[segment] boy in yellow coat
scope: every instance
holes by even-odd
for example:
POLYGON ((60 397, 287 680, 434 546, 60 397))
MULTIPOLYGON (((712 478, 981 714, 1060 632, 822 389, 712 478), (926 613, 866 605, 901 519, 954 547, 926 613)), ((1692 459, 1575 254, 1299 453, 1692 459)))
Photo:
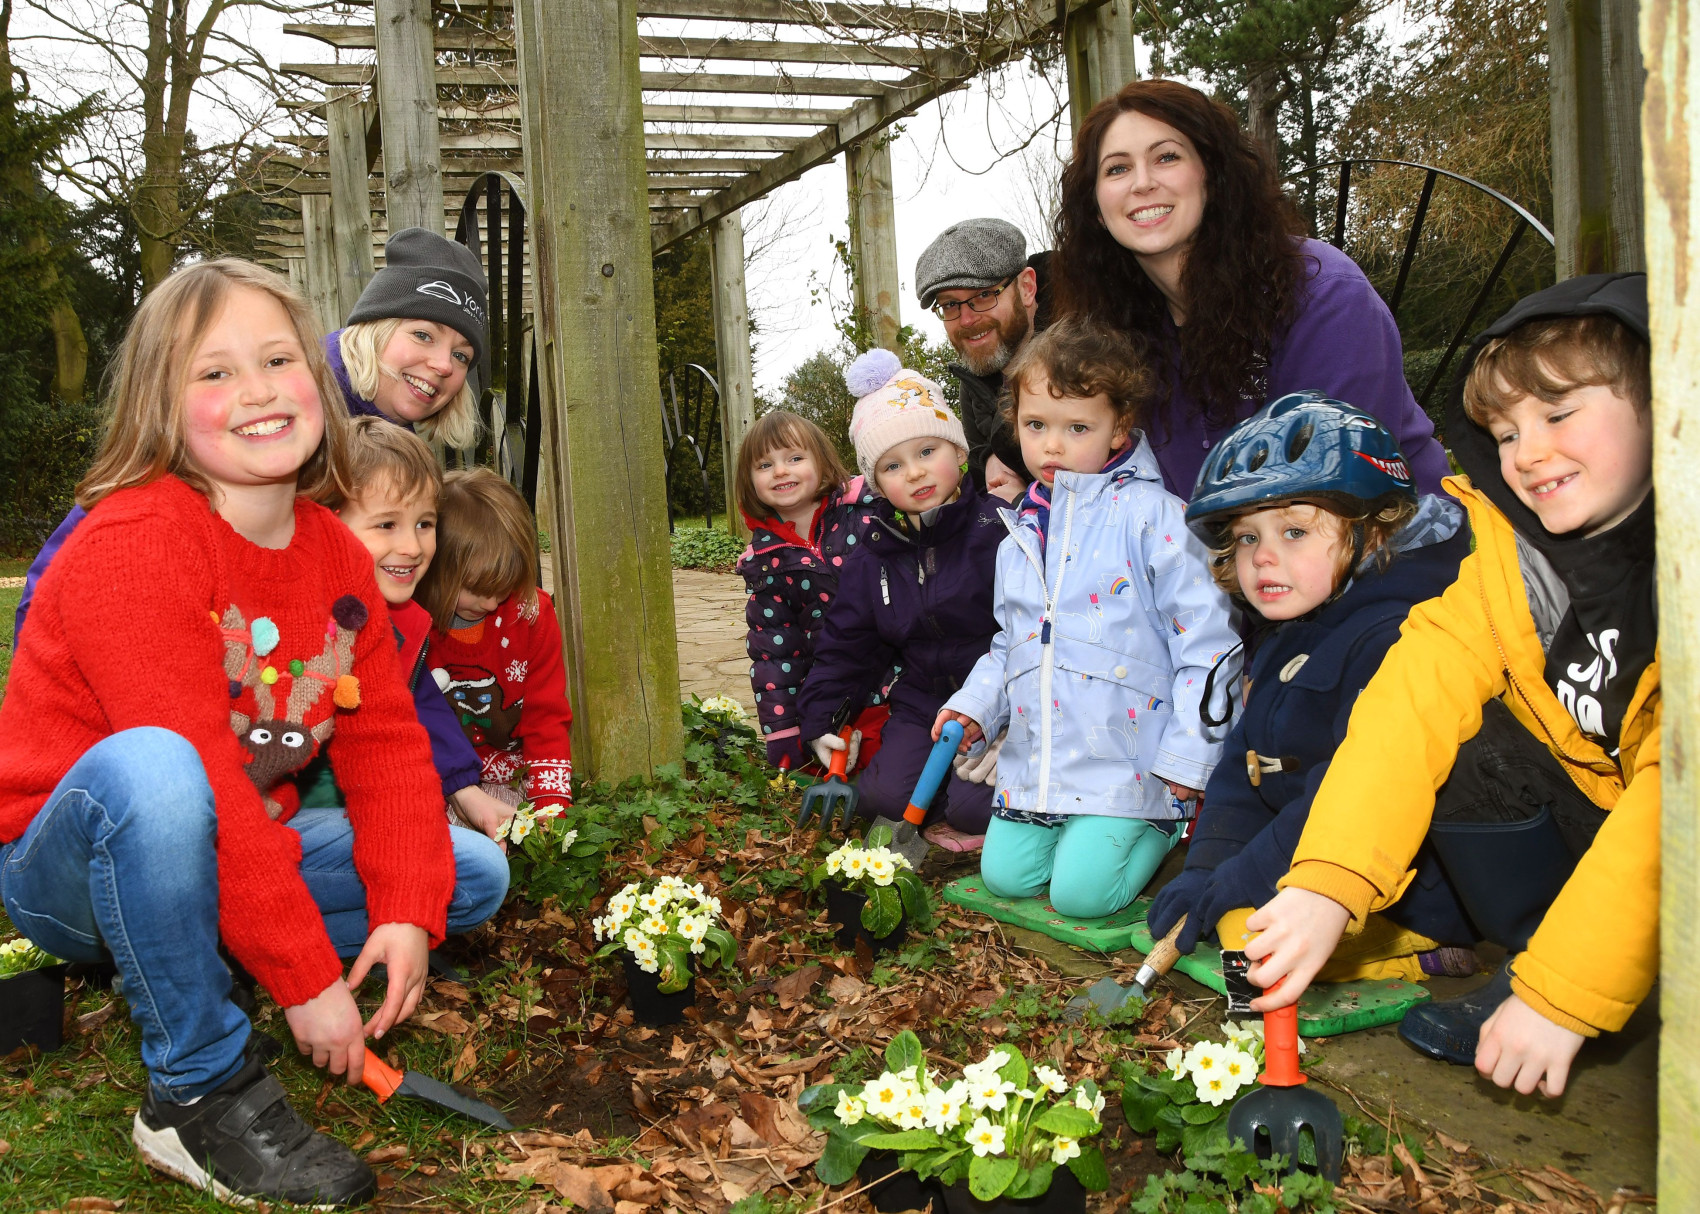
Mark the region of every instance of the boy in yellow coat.
POLYGON ((1251 980, 1266 989, 1258 1010, 1294 1002, 1339 943, 1406 889, 1419 847, 1428 840, 1481 936, 1505 947, 1511 958, 1483 989, 1460 999, 1413 1008, 1400 1034, 1424 1054, 1475 1067, 1500 1086, 1558 1096, 1584 1038, 1621 1028, 1657 977, 1659 882, 1659 719, 1645 275, 1596 275, 1572 279, 1523 300, 1475 340, 1451 405, 1446 434, 1464 475, 1444 482, 1468 509, 1476 546, 1448 591, 1414 608, 1396 643, 1358 701, 1279 893, 1248 920, 1251 980))

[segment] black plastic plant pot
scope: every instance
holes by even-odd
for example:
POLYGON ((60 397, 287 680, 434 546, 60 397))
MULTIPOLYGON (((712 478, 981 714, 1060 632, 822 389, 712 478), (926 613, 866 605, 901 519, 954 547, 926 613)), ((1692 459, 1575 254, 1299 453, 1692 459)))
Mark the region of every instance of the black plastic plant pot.
POLYGON ((942 1188, 944 1214, 1086 1214, 1086 1190, 1066 1166, 1054 1169, 1048 1191, 1036 1197, 1018 1200, 1000 1198, 985 1202, 973 1196, 966 1181, 942 1188))
POLYGON ((660 974, 643 972, 629 954, 622 954, 628 990, 628 1003, 638 1021, 649 1026, 663 1026, 683 1022, 686 1009, 694 1006, 696 977, 693 972, 685 988, 675 993, 664 993, 659 990, 660 974))
POLYGON ((66 966, 62 964, 34 970, 0 980, 0 1056, 26 1045, 36 1046, 44 1052, 58 1049, 63 1041, 64 986, 66 966))
POLYGON ((848 951, 854 949, 858 937, 868 940, 872 952, 876 954, 893 950, 900 946, 907 934, 907 913, 903 913, 893 931, 881 937, 874 937, 861 925, 860 914, 867 900, 866 895, 834 883, 827 883, 825 887, 829 917, 838 927, 835 938, 838 946, 848 951))
POLYGON ((889 1174, 897 1167, 898 1157, 894 1151, 871 1150, 856 1171, 859 1185, 872 1185, 865 1192, 875 1210, 887 1214, 903 1211, 928 1209, 931 1202, 937 1210, 940 1190, 936 1181, 919 1179, 913 1172, 901 1172, 894 1176, 889 1174))

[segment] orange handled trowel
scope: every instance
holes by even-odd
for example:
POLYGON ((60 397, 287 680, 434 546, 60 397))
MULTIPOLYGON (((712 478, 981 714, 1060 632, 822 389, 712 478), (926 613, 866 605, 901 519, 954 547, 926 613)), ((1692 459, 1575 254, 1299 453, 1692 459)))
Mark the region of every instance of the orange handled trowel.
POLYGON ((501 1111, 487 1103, 461 1094, 448 1085, 413 1070, 397 1072, 368 1048, 361 1081, 376 1094, 380 1103, 385 1103, 393 1096, 399 1095, 425 1101, 505 1131, 514 1129, 513 1125, 501 1111))

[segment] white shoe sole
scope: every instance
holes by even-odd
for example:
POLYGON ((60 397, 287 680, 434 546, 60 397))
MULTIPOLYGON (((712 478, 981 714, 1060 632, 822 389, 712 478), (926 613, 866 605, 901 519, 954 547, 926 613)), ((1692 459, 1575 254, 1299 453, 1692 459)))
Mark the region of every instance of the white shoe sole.
MULTIPOLYGON (((209 1192, 219 1201, 249 1209, 259 1206, 259 1199, 238 1193, 221 1183, 194 1160, 182 1143, 176 1130, 169 1127, 155 1131, 146 1125, 138 1111, 133 1121, 133 1142, 142 1160, 149 1166, 197 1189, 209 1192)), ((297 1207, 325 1212, 339 1208, 335 1204, 297 1207)))

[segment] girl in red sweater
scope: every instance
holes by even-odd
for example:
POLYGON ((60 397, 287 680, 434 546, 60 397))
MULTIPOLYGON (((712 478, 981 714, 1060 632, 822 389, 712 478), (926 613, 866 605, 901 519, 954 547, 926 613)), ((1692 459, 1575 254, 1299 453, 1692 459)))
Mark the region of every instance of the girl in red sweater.
POLYGON ((432 673, 481 758, 485 791, 516 803, 522 794, 545 819, 571 807, 571 720, 559 628, 550 596, 538 588, 537 533, 533 515, 516 489, 494 471, 480 468, 446 473, 439 502, 437 552, 417 595, 432 617, 432 673))
POLYGON ((454 922, 455 871, 439 782, 403 680, 369 554, 334 515, 301 495, 346 483, 342 410, 322 407, 336 393, 306 303, 278 276, 228 259, 181 269, 144 300, 119 352, 111 385, 112 425, 77 497, 90 512, 38 584, 28 646, 17 653, 0 717, 0 898, 14 924, 43 949, 71 960, 116 962, 151 1081, 132 1133, 146 1163, 219 1195, 322 1205, 355 1205, 375 1190, 371 1171, 344 1146, 301 1121, 253 1048, 247 1018, 234 1006, 220 939, 282 1007, 300 1051, 357 1082, 367 1034, 379 1037, 414 1010, 426 976, 428 949, 454 922), (346 798, 350 861, 359 881, 304 860, 291 775, 335 737, 328 754, 346 798), (376 962, 387 965, 388 997, 364 1027, 352 991, 376 962), (351 883, 362 893, 358 908, 338 904, 351 883), (359 952, 346 983, 338 951, 359 952))

